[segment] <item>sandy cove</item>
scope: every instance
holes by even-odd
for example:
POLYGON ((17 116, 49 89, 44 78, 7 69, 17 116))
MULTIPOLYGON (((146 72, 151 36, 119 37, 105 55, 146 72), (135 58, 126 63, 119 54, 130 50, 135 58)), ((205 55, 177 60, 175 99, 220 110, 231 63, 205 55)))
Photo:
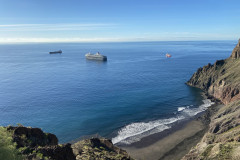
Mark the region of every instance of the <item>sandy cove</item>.
POLYGON ((197 116, 193 119, 185 121, 180 122, 172 127, 172 128, 156 134, 151 135, 142 139, 141 141, 128 145, 120 147, 129 152, 129 155, 137 160, 174 160, 181 159, 185 154, 189 152, 189 150, 199 142, 208 128, 210 117, 216 110, 223 105, 213 105, 206 111, 199 116, 197 116))

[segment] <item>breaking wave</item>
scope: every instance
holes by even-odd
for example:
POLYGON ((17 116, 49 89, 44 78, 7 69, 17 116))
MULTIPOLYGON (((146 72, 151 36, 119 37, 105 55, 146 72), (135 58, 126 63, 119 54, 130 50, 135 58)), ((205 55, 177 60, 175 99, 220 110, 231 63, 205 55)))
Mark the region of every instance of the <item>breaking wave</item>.
POLYGON ((187 108, 185 107, 178 107, 178 112, 180 112, 184 110, 185 109, 187 108))
POLYGON ((152 134, 157 133, 169 128, 168 124, 171 124, 179 120, 184 119, 183 115, 178 117, 166 119, 162 119, 154 121, 146 122, 133 123, 128 125, 124 127, 118 131, 118 135, 114 138, 112 140, 113 143, 115 144, 120 142, 126 144, 130 144, 134 142, 138 141, 142 138, 152 134))
POLYGON ((182 113, 189 116, 193 116, 197 115, 197 114, 202 112, 204 111, 209 107, 215 103, 210 101, 212 100, 207 99, 205 100, 203 100, 203 104, 201 105, 197 108, 190 108, 188 105, 182 112, 182 113))
POLYGON ((212 102, 208 99, 205 100, 203 100, 203 104, 201 105, 197 108, 189 108, 193 106, 192 105, 184 107, 178 107, 178 112, 179 112, 176 117, 169 118, 165 119, 161 119, 153 121, 132 123, 128 125, 125 126, 119 130, 116 137, 112 138, 113 145, 114 144, 119 143, 126 144, 130 144, 139 141, 143 138, 150 135, 161 132, 167 129, 171 128, 171 125, 180 120, 194 116, 201 112, 205 111, 210 106, 215 103, 213 102, 212 102))

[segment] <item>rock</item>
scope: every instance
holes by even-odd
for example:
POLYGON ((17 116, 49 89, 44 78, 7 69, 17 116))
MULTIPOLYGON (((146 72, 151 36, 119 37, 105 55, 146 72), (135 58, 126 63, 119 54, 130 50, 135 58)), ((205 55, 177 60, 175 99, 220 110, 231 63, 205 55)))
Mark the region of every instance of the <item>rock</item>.
POLYGON ((211 123, 210 123, 208 132, 207 132, 199 143, 193 148, 192 148, 190 152, 182 158, 182 160, 199 159, 209 159, 207 160, 216 159, 233 159, 233 156, 236 157, 240 157, 240 152, 236 152, 235 151, 234 156, 233 153, 236 149, 240 148, 240 116, 239 118, 240 112, 240 100, 231 103, 221 108, 211 119, 211 123))
POLYGON ((83 160, 87 159, 94 160, 102 159, 111 160, 133 160, 127 153, 127 152, 117 147, 112 144, 111 140, 106 139, 102 138, 103 139, 96 138, 88 139, 80 141, 72 145, 68 143, 69 144, 58 144, 58 139, 54 134, 48 133, 44 133, 41 129, 21 126, 16 127, 10 126, 6 130, 11 131, 14 143, 16 142, 18 150, 25 156, 27 160, 83 160))
POLYGON ((240 61, 239 57, 240 51, 240 39, 237 45, 233 51, 231 57, 227 59, 223 60, 219 60, 214 63, 213 65, 209 64, 203 67, 204 68, 199 68, 193 75, 187 83, 188 85, 199 88, 205 91, 208 95, 218 99, 225 104, 227 104, 231 102, 236 100, 240 100, 240 96, 239 92, 240 88, 239 80, 240 82, 240 77, 239 73, 240 69, 240 61), (233 57, 235 58, 230 58, 233 57))
POLYGON ((209 129, 200 142, 194 147, 190 150, 188 154, 183 157, 182 160, 190 160, 194 159, 198 160, 203 159, 239 159, 240 155, 240 114, 240 73, 240 39, 238 43, 234 49, 231 55, 228 59, 217 61, 212 65, 208 64, 202 68, 198 69, 187 83, 189 85, 195 87, 200 88, 204 90, 208 96, 213 97, 219 100, 226 105, 222 107, 210 119, 209 129))
POLYGON ((106 159, 111 160, 132 160, 132 159, 127 153, 127 152, 117 147, 112 144, 111 140, 106 139, 102 138, 102 139, 97 138, 93 138, 91 139, 83 140, 76 143, 72 145, 73 151, 73 152, 75 155, 77 160, 93 159, 94 160, 106 159))
POLYGON ((214 65, 214 66, 218 67, 216 66, 222 66, 225 62, 225 60, 217 60, 214 65))
POLYGON ((13 130, 13 139, 17 144, 17 146, 18 148, 26 146, 32 147, 39 146, 52 145, 56 145, 58 144, 58 140, 56 136, 50 133, 44 133, 41 129, 37 128, 33 128, 20 126, 21 127, 8 127, 8 130, 13 130))
POLYGON ((75 160, 76 158, 74 154, 73 153, 71 146, 71 144, 66 144, 62 145, 48 146, 45 147, 35 149, 36 153, 40 153, 45 157, 51 157, 51 159, 58 160, 75 160))
POLYGON ((233 50, 231 55, 232 59, 238 59, 240 56, 240 38, 238 42, 238 43, 234 49, 233 50))

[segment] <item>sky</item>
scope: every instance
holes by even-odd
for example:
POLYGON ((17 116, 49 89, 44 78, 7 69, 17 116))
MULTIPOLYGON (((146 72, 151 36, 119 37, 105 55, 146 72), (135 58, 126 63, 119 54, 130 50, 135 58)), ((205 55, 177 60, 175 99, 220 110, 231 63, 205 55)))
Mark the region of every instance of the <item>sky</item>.
POLYGON ((239 19, 240 11, 239 7, 240 5, 240 0, 0 0, 0 43, 25 42, 111 42, 134 41, 171 41, 206 40, 236 40, 240 38, 240 23, 239 19))

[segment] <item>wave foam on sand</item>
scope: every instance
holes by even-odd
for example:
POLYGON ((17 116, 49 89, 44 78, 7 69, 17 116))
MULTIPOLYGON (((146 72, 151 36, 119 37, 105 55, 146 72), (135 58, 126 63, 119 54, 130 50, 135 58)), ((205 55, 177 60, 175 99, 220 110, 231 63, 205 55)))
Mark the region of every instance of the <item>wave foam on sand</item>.
POLYGON ((153 121, 132 123, 128 125, 125 126, 119 130, 116 137, 112 138, 113 145, 114 144, 119 143, 126 144, 130 144, 139 141, 143 138, 150 135, 161 132, 172 127, 170 126, 178 121, 194 116, 204 111, 213 104, 215 103, 213 102, 212 102, 208 99, 203 100, 203 104, 196 108, 189 108, 193 105, 184 107, 178 107, 178 115, 174 117, 165 119, 161 119, 153 121))

